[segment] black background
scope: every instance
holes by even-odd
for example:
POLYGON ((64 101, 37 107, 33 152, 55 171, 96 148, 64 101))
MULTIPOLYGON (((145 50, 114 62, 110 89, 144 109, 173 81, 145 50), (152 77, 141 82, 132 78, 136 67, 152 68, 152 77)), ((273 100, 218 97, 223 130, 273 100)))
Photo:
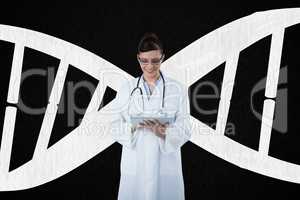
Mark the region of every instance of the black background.
MULTIPOLYGON (((168 2, 98 1, 91 2, 83 1, 62 2, 56 1, 42 2, 8 2, 1 7, 0 18, 0 23, 21 27, 45 33, 70 42, 96 54, 136 77, 141 73, 136 60, 136 48, 140 37, 146 31, 153 31, 157 33, 163 42, 166 52, 166 59, 199 38, 224 25, 254 12, 281 8, 300 7, 300 1, 294 1, 290 4, 286 1, 246 1, 233 2, 210 0, 194 2, 182 1, 178 3, 168 2)), ((221 198, 236 199, 257 199, 273 197, 292 199, 292 195, 296 193, 299 185, 267 177, 238 167, 213 155, 188 141, 182 148, 182 161, 185 185, 186 199, 217 199, 221 198)), ((27 190, 11 192, 1 192, 0 196, 16 199, 30 197, 57 199, 117 199, 120 172, 121 144, 114 144, 84 164, 65 175, 55 180, 40 186, 27 190)), ((260 122, 251 116, 248 99, 251 87, 266 74, 270 41, 270 37, 266 37, 241 52, 238 67, 236 84, 233 93, 231 110, 229 116, 229 120, 236 124, 236 135, 228 136, 244 145, 257 150, 259 136, 260 122), (240 91, 249 91, 244 94, 240 91)), ((288 89, 288 133, 280 135, 273 129, 269 155, 294 163, 300 164, 298 145, 300 141, 296 131, 297 112, 299 111, 297 90, 291 86, 297 84, 297 68, 300 62, 296 59, 300 44, 300 26, 288 28, 285 35, 281 67, 288 66, 288 84, 283 86, 288 89)), ((31 159, 40 125, 43 116, 30 116, 18 111, 11 165, 11 171, 31 159)), ((0 41, 1 87, 1 122, 3 122, 10 68, 13 46, 0 41)), ((45 89, 45 80, 36 78, 24 83, 21 90, 23 101, 34 106, 46 105, 47 101, 45 89)), ((26 49, 24 59, 23 70, 34 68, 46 69, 47 66, 58 66, 59 60, 30 49, 26 49)), ((66 117, 64 113, 57 118, 49 147, 77 126, 82 115, 77 115, 74 126, 66 126, 66 117)), ((67 80, 77 81, 88 80, 97 84, 95 79, 73 67, 67 75, 67 80)), ((224 64, 200 80, 191 87, 190 92, 200 81, 211 80, 220 86, 224 64)), ((76 96, 77 105, 86 106, 90 98, 86 91, 82 90, 76 96)), ((202 116, 192 107, 192 115, 208 124, 215 122, 216 116, 202 116)), ((114 90, 108 90, 103 103, 108 102, 115 96, 114 90)), ((256 103, 259 111, 262 111, 263 92, 258 95, 256 103)), ((208 102, 200 102, 207 106, 217 107, 218 100, 208 102)))

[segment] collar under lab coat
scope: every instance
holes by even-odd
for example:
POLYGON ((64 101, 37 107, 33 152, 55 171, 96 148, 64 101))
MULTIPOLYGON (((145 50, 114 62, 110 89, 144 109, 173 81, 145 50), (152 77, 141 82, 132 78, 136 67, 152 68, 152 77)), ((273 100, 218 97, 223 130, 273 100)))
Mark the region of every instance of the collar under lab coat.
MULTIPOLYGON (((145 89, 147 93, 148 98, 148 100, 151 94, 150 87, 146 80, 145 81, 144 75, 144 73, 141 78, 141 80, 145 89)), ((160 74, 159 77, 155 82, 155 88, 157 87, 158 83, 162 81, 162 78, 160 74)))
MULTIPOLYGON (((153 90, 151 96, 148 90, 148 83, 145 81, 143 76, 142 76, 139 83, 138 88, 139 86, 142 90, 142 96, 138 90, 135 90, 135 91, 131 97, 129 104, 129 115, 141 113, 148 114, 152 113, 153 114, 158 113, 159 110, 162 109, 162 104, 163 82, 161 77, 155 82, 155 86, 153 90), (143 105, 142 101, 144 101, 144 107, 143 109, 143 105)), ((135 88, 138 81, 138 78, 136 78, 136 82, 134 88, 135 88)), ((131 90, 132 92, 133 88, 130 88, 131 90)))

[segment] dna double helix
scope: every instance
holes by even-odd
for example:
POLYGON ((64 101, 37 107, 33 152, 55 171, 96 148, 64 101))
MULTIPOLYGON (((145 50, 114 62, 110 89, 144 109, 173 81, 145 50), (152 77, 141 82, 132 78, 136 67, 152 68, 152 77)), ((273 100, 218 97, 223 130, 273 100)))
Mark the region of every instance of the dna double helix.
MULTIPOLYGON (((89 160, 115 142, 110 135, 108 129, 101 130, 101 135, 96 126, 90 126, 95 123, 109 124, 112 119, 104 113, 111 108, 113 100, 98 111, 106 86, 110 87, 117 91, 123 79, 132 79, 132 76, 104 59, 78 46, 54 37, 38 32, 22 28, 6 25, 0 25, 0 40, 11 42, 15 44, 7 98, 8 105, 5 110, 5 114, 0 151, 0 191, 10 191, 26 189, 38 186, 53 180, 71 171, 89 160), (59 65, 39 134, 32 159, 16 169, 9 171, 10 162, 17 108, 21 79, 22 65, 25 46, 34 49, 60 59, 59 65), (80 125, 52 146, 47 148, 51 134, 69 64, 99 80, 98 84, 93 95, 80 125), (91 134, 77 134, 82 131, 88 130, 91 134)), ((191 142, 213 154, 233 164, 260 174, 278 179, 295 183, 300 183, 300 166, 272 157, 268 155, 273 120, 279 73, 284 33, 287 27, 300 23, 300 8, 290 8, 257 12, 245 17, 238 19, 215 30, 193 42, 162 63, 161 70, 167 75, 181 82, 184 86, 188 87, 221 64, 226 61, 217 118, 216 129, 210 127, 192 116, 190 116, 192 124, 192 131, 191 142), (260 134, 259 147, 258 151, 249 148, 225 136, 224 134, 239 56, 240 52, 252 44, 268 35, 272 35, 267 75, 260 134)))

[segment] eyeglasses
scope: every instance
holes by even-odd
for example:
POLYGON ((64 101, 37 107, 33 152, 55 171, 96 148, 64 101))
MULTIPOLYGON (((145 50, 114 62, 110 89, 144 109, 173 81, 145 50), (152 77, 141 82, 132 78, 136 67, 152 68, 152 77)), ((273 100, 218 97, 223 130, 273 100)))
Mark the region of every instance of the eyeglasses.
MULTIPOLYGON (((151 59, 151 63, 154 65, 158 65, 161 64, 162 61, 164 57, 164 55, 162 55, 161 58, 155 58, 151 59)), ((142 59, 138 57, 138 60, 141 65, 146 65, 150 64, 149 60, 147 59, 142 58, 142 59)))

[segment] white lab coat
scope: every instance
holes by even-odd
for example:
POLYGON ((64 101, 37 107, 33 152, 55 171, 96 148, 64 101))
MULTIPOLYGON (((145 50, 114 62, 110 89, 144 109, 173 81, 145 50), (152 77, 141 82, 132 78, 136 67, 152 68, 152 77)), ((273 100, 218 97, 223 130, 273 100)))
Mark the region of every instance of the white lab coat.
MULTIPOLYGON (((116 96, 115 106, 118 107, 118 120, 113 121, 112 126, 112 135, 116 141, 122 144, 121 170, 121 174, 118 197, 118 200, 184 200, 184 186, 181 161, 181 146, 190 139, 191 134, 190 113, 188 95, 187 89, 177 81, 163 74, 165 81, 165 105, 164 112, 172 113, 176 116, 175 123, 166 129, 166 136, 165 140, 157 136, 148 129, 137 130, 131 134, 131 128, 130 119, 128 111, 128 105, 130 105, 130 113, 137 111, 137 109, 142 109, 142 97, 137 89, 133 94, 130 103, 129 98, 131 92, 137 85, 138 77, 129 81, 125 81, 122 85, 116 96)), ((162 79, 155 88, 149 100, 141 79, 139 85, 143 92, 144 96, 144 112, 156 112, 161 106, 163 87, 162 79)))

